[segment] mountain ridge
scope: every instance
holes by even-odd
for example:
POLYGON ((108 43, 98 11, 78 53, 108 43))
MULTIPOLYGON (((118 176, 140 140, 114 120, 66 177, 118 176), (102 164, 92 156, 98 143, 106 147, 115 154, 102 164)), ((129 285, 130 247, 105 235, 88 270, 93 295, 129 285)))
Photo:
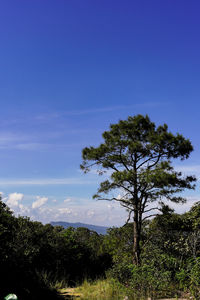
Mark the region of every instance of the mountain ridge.
POLYGON ((103 234, 104 236, 107 232, 107 229, 110 227, 96 225, 90 224, 81 223, 79 222, 73 223, 61 221, 53 221, 49 223, 54 226, 63 226, 65 229, 69 227, 73 227, 76 228, 80 227, 89 228, 87 229, 95 231, 99 234, 103 234))

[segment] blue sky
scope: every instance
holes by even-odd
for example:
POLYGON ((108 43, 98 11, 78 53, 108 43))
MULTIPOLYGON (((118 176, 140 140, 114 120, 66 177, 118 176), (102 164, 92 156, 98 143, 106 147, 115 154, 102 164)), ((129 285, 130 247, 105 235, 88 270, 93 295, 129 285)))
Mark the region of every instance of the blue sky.
MULTIPOLYGON (((169 1, 143 0, 139 1, 49 0, 33 0, 27 1, 1 0, 0 5, 0 99, 1 107, 0 130, 0 188, 5 202, 18 214, 27 215, 34 219, 46 222, 58 220, 74 222, 78 221, 102 225, 122 225, 127 214, 117 205, 104 202, 97 202, 91 199, 100 180, 95 174, 83 175, 79 169, 82 148, 91 145, 98 145, 101 141, 101 133, 120 119, 126 119, 129 115, 146 114, 157 124, 167 123, 172 132, 178 132, 191 139, 195 149, 189 160, 176 165, 185 172, 200 175, 200 141, 199 137, 200 89, 200 22, 199 15, 200 5, 199 1, 169 1)), ((195 192, 186 193, 188 204, 177 209, 181 212, 189 208, 192 203, 199 200, 199 185, 195 192)))

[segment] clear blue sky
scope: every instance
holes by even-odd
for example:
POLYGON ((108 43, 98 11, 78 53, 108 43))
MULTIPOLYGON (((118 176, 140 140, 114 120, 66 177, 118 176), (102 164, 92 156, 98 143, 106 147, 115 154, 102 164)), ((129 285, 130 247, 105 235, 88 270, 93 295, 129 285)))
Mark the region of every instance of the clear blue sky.
MULTIPOLYGON (((199 119, 200 109, 200 2, 196 0, 192 1, 178 0, 159 1, 153 0, 138 1, 50 0, 1 0, 0 5, 0 97, 1 107, 0 130, 0 187, 4 200, 16 212, 44 222, 52 220, 79 221, 103 225, 122 225, 125 219, 125 213, 115 205, 104 202, 96 202, 91 199, 96 190, 99 179, 95 174, 83 175, 79 169, 82 148, 91 145, 98 145, 101 141, 101 133, 108 128, 109 124, 139 113, 148 115, 157 124, 167 123, 173 133, 179 132, 192 141, 195 150, 188 161, 182 163, 182 169, 200 175, 200 141, 199 137, 200 123, 199 119)), ((187 208, 195 201, 199 200, 199 186, 194 193, 187 193, 188 203, 187 208)))

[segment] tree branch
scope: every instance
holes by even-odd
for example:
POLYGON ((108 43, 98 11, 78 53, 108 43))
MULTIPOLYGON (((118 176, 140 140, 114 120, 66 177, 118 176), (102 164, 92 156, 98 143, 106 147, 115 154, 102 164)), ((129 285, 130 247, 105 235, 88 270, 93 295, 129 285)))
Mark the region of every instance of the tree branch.
POLYGON ((128 217, 125 224, 124 223, 123 227, 128 224, 129 220, 130 222, 130 216, 131 218, 132 211, 129 211, 128 217))
POLYGON ((130 171, 126 164, 124 162, 122 156, 122 148, 120 145, 120 158, 123 165, 127 171, 130 171))
POLYGON ((147 216, 142 219, 142 223, 145 219, 147 219, 154 216, 158 216, 160 214, 153 214, 148 216, 147 216))
POLYGON ((159 211, 161 210, 157 207, 156 207, 149 209, 145 211, 142 212, 144 213, 154 210, 159 210, 159 211))

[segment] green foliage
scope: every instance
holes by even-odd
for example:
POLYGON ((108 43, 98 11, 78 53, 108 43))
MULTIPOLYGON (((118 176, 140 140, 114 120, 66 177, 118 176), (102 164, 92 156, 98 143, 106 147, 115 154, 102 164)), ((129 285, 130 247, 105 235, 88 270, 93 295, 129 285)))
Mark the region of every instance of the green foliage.
POLYGON ((173 294, 176 287, 174 281, 174 271, 177 267, 177 262, 176 258, 171 255, 164 253, 158 248, 153 248, 147 247, 143 249, 142 254, 141 265, 139 266, 132 263, 131 260, 127 255, 115 257, 113 267, 107 272, 107 276, 115 278, 121 283, 127 287, 132 290, 132 295, 138 299, 142 299, 139 297, 154 297, 155 295, 166 296, 173 294))
POLYGON ((122 257, 126 256, 130 257, 130 254, 132 250, 133 239, 132 230, 133 224, 129 223, 122 227, 118 228, 112 227, 114 228, 109 228, 107 231, 107 235, 105 235, 102 246, 104 247, 105 251, 111 254, 114 260, 118 258, 122 260, 122 257))
POLYGON ((168 296, 174 294, 174 286, 172 283, 172 272, 166 269, 161 266, 160 267, 156 266, 150 262, 146 264, 144 263, 139 266, 123 261, 123 262, 115 264, 113 268, 108 272, 108 276, 115 278, 121 283, 129 290, 129 294, 133 297, 137 299, 145 298, 149 297, 162 296, 168 296))
POLYGON ((148 296, 152 297, 155 295, 159 295, 165 294, 165 295, 170 292, 170 288, 169 288, 171 281, 171 272, 166 270, 156 268, 151 265, 147 264, 143 264, 142 266, 133 266, 132 271, 132 277, 129 284, 138 296, 148 296))
POLYGON ((199 299, 200 285, 200 257, 199 257, 195 259, 188 259, 188 260, 185 265, 180 271, 176 273, 176 277, 179 283, 180 287, 186 290, 189 290, 195 299, 199 299))
POLYGON ((131 260, 131 247, 127 246, 131 244, 131 236, 132 224, 128 224, 121 228, 114 228, 109 230, 105 240, 107 248, 113 256, 113 266, 107 273, 108 278, 114 278, 126 287, 131 293, 128 294, 135 299, 140 299, 149 297, 158 298, 176 296, 177 292, 181 297, 181 292, 188 292, 199 300, 200 282, 200 255, 199 257, 200 246, 198 238, 199 230, 196 226, 196 219, 200 216, 195 209, 195 218, 193 218, 194 209, 198 206, 197 204, 187 213, 181 215, 174 213, 170 208, 163 205, 162 214, 144 224, 141 239, 141 262, 140 266, 134 265, 131 260))

